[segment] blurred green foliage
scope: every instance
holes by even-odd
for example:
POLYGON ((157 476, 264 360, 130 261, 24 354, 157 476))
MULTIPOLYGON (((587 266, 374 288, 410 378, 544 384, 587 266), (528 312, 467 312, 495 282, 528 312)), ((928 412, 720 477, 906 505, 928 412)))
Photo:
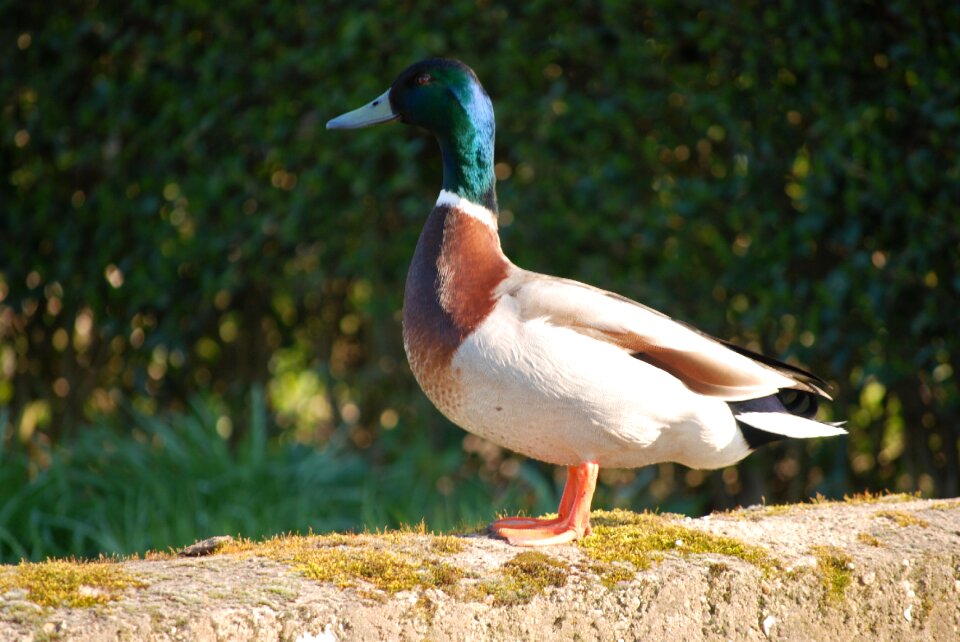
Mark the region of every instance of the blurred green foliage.
MULTIPOLYGON (((22 450, 1 453, 0 482, 4 490, 0 516, 0 560, 9 562, 24 558, 41 559, 51 554, 95 556, 99 552, 130 554, 182 545, 213 533, 263 536, 296 530, 304 532, 355 529, 393 523, 425 523, 472 527, 485 518, 493 508, 528 503, 519 488, 496 489, 472 479, 462 479, 455 491, 438 497, 434 481, 443 475, 459 475, 458 456, 437 456, 422 435, 409 440, 404 458, 375 477, 370 476, 368 463, 353 449, 345 448, 342 439, 334 439, 322 449, 267 438, 268 417, 262 392, 255 388, 246 415, 252 428, 241 438, 232 442, 222 436, 224 416, 213 404, 194 401, 185 413, 148 415, 125 407, 118 418, 129 434, 120 434, 116 425, 90 426, 63 446, 53 448, 38 461, 22 450)), ((534 505, 543 513, 556 498, 544 487, 534 505)))
POLYGON ((722 337, 807 366, 836 383, 832 419, 847 419, 851 438, 778 444, 727 470, 707 474, 671 465, 607 473, 597 503, 700 512, 737 503, 886 488, 960 495, 960 389, 958 383, 960 276, 960 8, 949 2, 717 2, 706 9, 689 2, 453 3, 427 10, 382 3, 133 2, 7 3, 0 6, 0 308, 0 509, 0 555, 29 555, 181 545, 207 526, 255 535, 292 528, 382 525, 429 515, 435 528, 488 516, 482 502, 543 511, 555 499, 553 469, 521 460, 452 428, 418 392, 403 358, 399 319, 405 268, 440 182, 439 155, 432 140, 395 124, 354 133, 324 132, 323 122, 380 94, 404 66, 429 55, 454 55, 474 67, 494 101, 498 117, 498 173, 504 247, 517 264, 619 291, 722 337), (187 493, 205 459, 221 464, 222 484, 259 489, 274 465, 293 493, 305 493, 306 464, 329 468, 331 494, 366 488, 367 501, 283 502, 276 512, 241 494, 196 496, 235 518, 198 518, 192 508, 177 531, 143 519, 150 507, 126 488, 168 481, 187 493), (177 455, 153 457, 141 440, 152 421, 186 441, 177 455), (241 454, 255 434, 270 464, 256 464, 241 454), (80 495, 60 493, 80 473, 94 481, 80 495), (120 535, 96 538, 80 534, 95 522, 120 535), (262 388, 268 395, 263 415, 247 411, 262 388), (51 515, 65 524, 60 532, 39 527, 51 515), (118 452, 129 454, 122 466, 107 465, 118 452))

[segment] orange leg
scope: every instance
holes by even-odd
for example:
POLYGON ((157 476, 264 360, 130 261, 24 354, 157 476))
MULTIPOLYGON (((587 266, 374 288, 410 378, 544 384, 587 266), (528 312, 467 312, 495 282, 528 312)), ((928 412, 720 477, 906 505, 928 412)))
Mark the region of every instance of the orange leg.
POLYGON ((522 527, 534 525, 548 525, 558 523, 568 516, 573 503, 573 498, 576 493, 575 484, 575 466, 567 467, 568 473, 558 510, 558 518, 547 519, 521 516, 507 517, 496 520, 490 525, 491 530, 497 531, 499 529, 505 527, 522 527))
POLYGON ((496 521, 490 526, 492 531, 513 545, 528 546, 542 546, 569 542, 584 537, 590 533, 589 519, 590 505, 595 489, 599 466, 593 461, 575 466, 568 467, 568 477, 558 511, 558 517, 553 519, 542 519, 519 517, 504 518, 496 521))

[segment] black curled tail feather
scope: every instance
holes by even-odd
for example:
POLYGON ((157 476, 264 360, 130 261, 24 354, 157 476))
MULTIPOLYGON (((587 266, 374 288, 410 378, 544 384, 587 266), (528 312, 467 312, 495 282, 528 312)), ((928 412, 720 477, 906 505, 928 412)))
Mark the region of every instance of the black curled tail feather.
POLYGON ((810 392, 828 398, 832 398, 824 391, 831 387, 828 382, 809 371, 794 365, 761 354, 726 341, 719 342, 731 350, 769 367, 794 380, 803 389, 798 392, 810 392))
MULTIPOLYGON (((760 398, 741 401, 727 402, 734 415, 751 412, 763 412, 791 414, 812 420, 817 413, 819 406, 818 395, 804 390, 790 389, 782 389, 774 395, 760 398)), ((753 450, 767 444, 785 439, 785 436, 759 429, 737 420, 737 424, 748 446, 753 450)))
POLYGON ((816 415, 819 409, 819 400, 818 395, 803 390, 789 389, 782 389, 775 395, 788 413, 812 420, 816 415))

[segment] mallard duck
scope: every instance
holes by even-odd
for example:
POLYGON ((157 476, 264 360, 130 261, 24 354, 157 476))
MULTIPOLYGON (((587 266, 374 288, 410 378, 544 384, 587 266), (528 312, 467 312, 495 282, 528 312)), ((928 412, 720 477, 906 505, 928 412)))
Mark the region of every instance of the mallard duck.
POLYGON ((556 519, 509 517, 493 521, 491 531, 514 545, 551 545, 576 540, 590 533, 590 507, 600 467, 639 467, 661 462, 676 462, 696 469, 714 469, 734 464, 765 443, 784 438, 812 438, 845 434, 840 426, 814 421, 818 398, 828 398, 823 381, 811 373, 714 338, 628 298, 574 281, 531 272, 515 266, 504 254, 498 235, 494 164, 495 120, 491 100, 471 68, 453 59, 427 59, 405 69, 385 93, 364 106, 328 121, 327 129, 348 129, 395 121, 423 127, 437 138, 442 152, 443 187, 419 237, 406 280, 403 313, 403 343, 414 376, 429 399, 451 421, 474 434, 529 457, 569 469, 556 519))

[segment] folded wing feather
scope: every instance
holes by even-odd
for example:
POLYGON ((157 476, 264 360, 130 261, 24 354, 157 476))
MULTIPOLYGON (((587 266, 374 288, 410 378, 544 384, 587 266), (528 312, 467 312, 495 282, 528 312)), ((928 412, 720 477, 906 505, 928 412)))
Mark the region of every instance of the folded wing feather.
POLYGON ((526 319, 543 318, 552 324, 566 327, 599 340, 617 345, 633 355, 672 374, 697 393, 730 401, 746 400, 773 394, 783 388, 794 388, 825 395, 812 381, 813 375, 767 358, 753 359, 748 351, 731 349, 719 341, 647 307, 615 294, 573 281, 518 270, 502 284, 503 293, 515 297, 522 317, 526 319))

